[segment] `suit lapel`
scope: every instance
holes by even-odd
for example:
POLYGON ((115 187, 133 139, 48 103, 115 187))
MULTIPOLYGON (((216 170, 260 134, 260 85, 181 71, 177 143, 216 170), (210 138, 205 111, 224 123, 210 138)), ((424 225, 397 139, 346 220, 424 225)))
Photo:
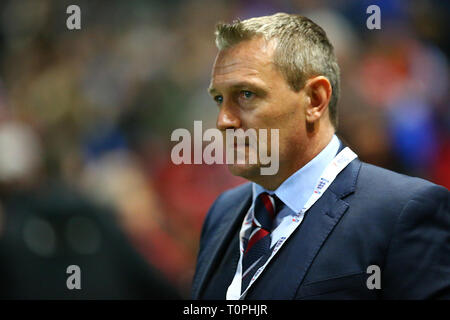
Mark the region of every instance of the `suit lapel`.
POLYGON ((303 257, 303 259, 297 259, 292 262, 294 269, 300 272, 294 276, 295 281, 292 281, 288 291, 289 295, 288 299, 294 299, 296 294, 297 289, 303 281, 306 274, 318 252, 324 244, 329 235, 348 208, 348 204, 344 201, 340 199, 332 192, 328 192, 322 196, 319 203, 307 213, 303 224, 292 240, 292 244, 296 244, 296 249, 299 257, 303 257))
POLYGON ((299 228, 293 233, 284 246, 262 274, 247 295, 247 299, 294 299, 298 289, 317 254, 324 244, 329 235, 350 205, 342 199, 354 191, 361 163, 358 159, 355 159, 342 171, 324 194, 307 212, 299 228))
POLYGON ((207 247, 203 250, 207 255, 204 259, 204 263, 201 264, 201 268, 197 272, 197 288, 193 288, 193 299, 198 299, 199 294, 204 287, 205 283, 220 260, 221 255, 230 243, 232 235, 236 233, 236 228, 240 228, 245 215, 246 214, 251 203, 251 186, 244 193, 244 199, 234 202, 232 206, 227 208, 218 214, 225 216, 224 217, 217 229, 213 234, 213 238, 208 241, 207 247))

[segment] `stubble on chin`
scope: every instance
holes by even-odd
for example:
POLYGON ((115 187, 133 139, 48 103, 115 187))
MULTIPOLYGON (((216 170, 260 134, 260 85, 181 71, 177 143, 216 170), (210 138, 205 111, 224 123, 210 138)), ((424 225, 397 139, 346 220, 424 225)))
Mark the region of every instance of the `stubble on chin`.
POLYGON ((233 176, 238 176, 250 181, 254 181, 256 179, 261 175, 260 170, 260 166, 257 164, 250 164, 246 163, 248 164, 228 164, 228 168, 231 174, 235 175, 233 176))

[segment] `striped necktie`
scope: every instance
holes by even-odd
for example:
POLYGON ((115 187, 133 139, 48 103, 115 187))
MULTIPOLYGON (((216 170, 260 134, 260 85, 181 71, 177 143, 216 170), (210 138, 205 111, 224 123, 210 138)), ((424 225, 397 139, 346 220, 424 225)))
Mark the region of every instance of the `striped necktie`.
POLYGON ((245 249, 243 258, 242 267, 243 272, 242 277, 241 292, 244 292, 253 276, 260 266, 266 261, 269 256, 271 251, 270 249, 271 239, 270 235, 276 215, 280 210, 280 204, 282 203, 276 196, 272 197, 268 193, 264 192, 259 195, 255 200, 254 209, 253 228, 245 249), (277 204, 277 209, 275 204, 277 204))

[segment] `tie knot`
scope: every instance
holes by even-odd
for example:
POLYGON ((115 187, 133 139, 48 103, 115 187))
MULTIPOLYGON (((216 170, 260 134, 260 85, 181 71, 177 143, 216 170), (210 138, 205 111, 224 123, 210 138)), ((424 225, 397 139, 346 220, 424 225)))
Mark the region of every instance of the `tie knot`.
POLYGON ((254 206, 254 217, 257 222, 255 224, 260 224, 262 228, 270 232, 272 228, 276 215, 277 211, 278 211, 276 207, 279 201, 276 196, 270 196, 267 192, 263 192, 256 198, 254 206))

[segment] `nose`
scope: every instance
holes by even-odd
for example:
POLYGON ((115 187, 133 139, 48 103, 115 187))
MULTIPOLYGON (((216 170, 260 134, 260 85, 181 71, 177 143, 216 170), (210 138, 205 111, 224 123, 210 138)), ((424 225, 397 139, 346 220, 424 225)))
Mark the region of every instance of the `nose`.
POLYGON ((235 129, 240 128, 241 123, 238 115, 237 110, 234 109, 233 106, 224 102, 221 107, 217 118, 216 126, 218 129, 223 131, 227 129, 235 129))

